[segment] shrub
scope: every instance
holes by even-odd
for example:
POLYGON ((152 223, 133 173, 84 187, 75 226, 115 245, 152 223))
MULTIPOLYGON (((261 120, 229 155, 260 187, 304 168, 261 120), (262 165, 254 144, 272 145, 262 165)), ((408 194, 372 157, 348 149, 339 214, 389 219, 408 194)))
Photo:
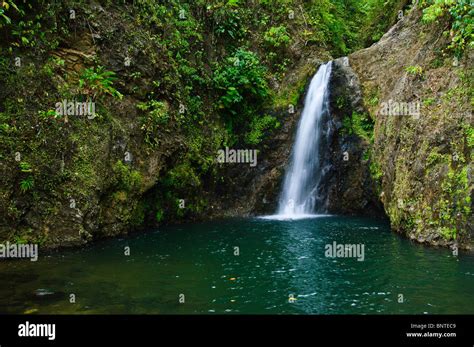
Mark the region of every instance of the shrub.
POLYGON ((266 44, 272 47, 278 48, 279 47, 283 47, 287 46, 290 42, 291 41, 290 36, 289 36, 285 26, 279 26, 277 27, 271 27, 264 35, 264 40, 266 44))
POLYGON ((120 92, 113 87, 113 82, 116 80, 115 73, 111 71, 107 71, 104 67, 99 67, 95 68, 88 68, 84 69, 80 77, 79 82, 79 87, 84 94, 91 96, 95 99, 97 96, 101 96, 107 94, 121 99, 123 96, 120 92))
POLYGON ((34 184, 34 180, 32 176, 28 176, 27 178, 23 179, 20 183, 20 188, 22 192, 25 192, 33 188, 34 184))
POLYGON ((266 79, 266 70, 256 55, 252 52, 240 49, 232 56, 226 59, 226 64, 216 69, 214 76, 214 84, 220 95, 219 102, 219 106, 224 116, 228 131, 244 131, 262 106, 269 94, 269 88, 266 79))

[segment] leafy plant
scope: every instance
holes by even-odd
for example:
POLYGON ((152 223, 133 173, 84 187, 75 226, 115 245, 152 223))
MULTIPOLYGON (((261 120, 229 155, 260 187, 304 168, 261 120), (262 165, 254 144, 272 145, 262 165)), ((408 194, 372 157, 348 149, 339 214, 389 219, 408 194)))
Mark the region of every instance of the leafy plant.
POLYGON ((383 176, 383 172, 380 167, 375 161, 371 161, 369 166, 369 170, 372 178, 377 181, 383 176))
POLYGON ((79 87, 84 94, 91 96, 95 99, 97 96, 101 96, 107 94, 120 99, 124 96, 120 92, 113 87, 113 83, 116 79, 115 72, 105 70, 105 67, 100 66, 96 68, 88 68, 84 69, 80 77, 79 82, 79 87))
POLYGON ((289 35, 285 26, 280 26, 276 27, 271 27, 264 35, 264 40, 266 44, 272 47, 278 48, 279 47, 283 47, 287 46, 290 42, 291 40, 289 35))
POLYGON ((138 103, 137 108, 143 111, 147 111, 146 115, 140 118, 141 128, 145 134, 145 140, 147 144, 153 146, 158 144, 158 128, 168 123, 169 119, 168 105, 160 101, 152 100, 145 103, 138 103))
POLYGON ((38 111, 38 116, 42 119, 47 120, 45 119, 57 118, 62 117, 54 110, 49 110, 47 111, 38 111))
POLYGON ((151 100, 146 103, 138 103, 137 108, 143 111, 148 111, 149 117, 159 124, 165 124, 169 121, 168 107, 166 103, 159 101, 155 100, 151 100))
POLYGON ((246 143, 250 144, 255 145, 259 144, 262 140, 265 134, 265 132, 279 127, 280 123, 276 119, 276 118, 269 115, 266 115, 262 117, 255 117, 252 121, 250 126, 251 130, 246 134, 246 143))
POLYGON ((474 126, 466 124, 462 127, 464 127, 465 135, 466 135, 467 143, 468 147, 472 149, 474 148, 474 126))
POLYGON ((367 113, 361 113, 353 112, 351 116, 347 116, 343 118, 342 123, 342 128, 343 134, 350 135, 354 134, 366 140, 366 141, 373 142, 373 135, 374 122, 367 113))
POLYGON ((65 63, 65 60, 57 57, 51 57, 45 64, 42 69, 44 73, 51 77, 52 77, 57 70, 59 68, 64 67, 65 63))
POLYGON ((14 2, 10 0, 10 1, 3 0, 0 4, 0 28, 8 24, 11 24, 11 18, 5 14, 10 8, 14 8, 17 12, 21 12, 21 11, 14 2))
POLYGON ((451 43, 447 48, 453 51, 457 57, 460 57, 466 49, 466 48, 474 46, 474 35, 473 31, 474 23, 473 19, 474 15, 474 8, 472 0, 422 0, 420 4, 424 7, 423 14, 423 19, 426 23, 430 23, 447 17, 451 24, 450 32, 446 31, 445 34, 449 35, 451 39, 451 43))
POLYGON ((34 180, 32 176, 28 176, 28 177, 22 180, 21 180, 20 184, 20 188, 23 193, 33 188, 34 184, 34 180))
POLYGON ((266 70, 255 53, 241 49, 239 49, 233 56, 226 59, 226 64, 215 71, 214 78, 214 84, 220 95, 218 107, 221 109, 229 132, 240 129, 244 130, 252 120, 254 116, 258 111, 269 94, 269 88, 266 79, 266 70))
POLYGON ((19 163, 19 166, 21 173, 25 174, 29 174, 28 176, 20 181, 20 188, 23 193, 27 191, 32 189, 34 185, 34 180, 32 175, 31 174, 33 171, 30 164, 27 162, 23 161, 19 163))
POLYGON ((23 162, 22 160, 19 165, 21 172, 25 173, 29 173, 32 172, 31 165, 27 162, 23 162))
POLYGON ((471 199, 470 192, 473 192, 469 188, 468 167, 466 166, 460 169, 455 169, 450 167, 447 175, 441 184, 442 194, 438 202, 439 214, 440 223, 446 225, 441 228, 440 232, 446 239, 456 239, 457 235, 457 227, 461 224, 466 224, 471 214, 471 199))
POLYGON ((423 70, 421 66, 415 65, 417 66, 407 66, 405 69, 405 71, 409 74, 414 76, 419 77, 423 76, 423 70))
POLYGON ((229 1, 225 4, 219 3, 213 6, 208 6, 208 10, 211 12, 213 20, 215 24, 214 31, 217 36, 227 40, 225 41, 231 43, 235 40, 241 39, 245 33, 245 29, 242 25, 242 19, 238 10, 238 1, 232 0, 234 1, 229 1))
POLYGON ((433 105, 436 101, 436 99, 432 97, 428 98, 423 101, 423 103, 425 106, 429 106, 433 105))

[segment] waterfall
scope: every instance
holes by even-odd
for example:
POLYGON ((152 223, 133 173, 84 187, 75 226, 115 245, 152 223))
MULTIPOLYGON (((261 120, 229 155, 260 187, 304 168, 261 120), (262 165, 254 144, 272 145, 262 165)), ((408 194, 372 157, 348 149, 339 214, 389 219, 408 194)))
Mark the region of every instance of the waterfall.
POLYGON ((295 142, 293 147, 289 165, 285 174, 284 183, 279 202, 278 215, 288 218, 295 218, 316 213, 324 213, 326 199, 325 190, 319 188, 324 169, 321 159, 323 142, 325 141, 323 128, 324 118, 327 114, 329 101, 328 88, 331 72, 331 61, 320 67, 316 74, 312 79, 305 98, 304 107, 298 125, 295 142))

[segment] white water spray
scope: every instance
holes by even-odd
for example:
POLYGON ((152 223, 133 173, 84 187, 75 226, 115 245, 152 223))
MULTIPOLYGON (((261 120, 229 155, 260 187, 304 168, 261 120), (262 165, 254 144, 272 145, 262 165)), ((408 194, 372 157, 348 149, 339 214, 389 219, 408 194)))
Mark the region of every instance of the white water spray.
POLYGON ((282 192, 280 198, 278 213, 276 217, 287 218, 303 218, 314 213, 320 212, 324 212, 325 196, 319 196, 318 187, 322 177, 321 172, 320 152, 322 132, 322 119, 328 110, 329 98, 328 88, 331 72, 332 64, 329 62, 321 66, 311 82, 305 99, 304 108, 298 126, 295 143, 292 152, 291 161, 286 173, 282 192))

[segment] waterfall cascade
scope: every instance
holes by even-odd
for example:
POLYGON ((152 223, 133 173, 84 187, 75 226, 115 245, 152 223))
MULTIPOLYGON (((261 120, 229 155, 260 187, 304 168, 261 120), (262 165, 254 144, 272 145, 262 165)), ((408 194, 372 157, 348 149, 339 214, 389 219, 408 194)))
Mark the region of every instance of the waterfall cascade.
POLYGON ((321 66, 311 81, 310 85, 305 98, 304 106, 299 123, 289 165, 286 172, 282 191, 280 197, 278 212, 278 216, 284 218, 299 218, 318 213, 325 213, 326 196, 319 187, 324 169, 321 159, 321 152, 324 133, 323 128, 324 116, 328 114, 329 96, 328 87, 333 63, 329 62, 321 66))

